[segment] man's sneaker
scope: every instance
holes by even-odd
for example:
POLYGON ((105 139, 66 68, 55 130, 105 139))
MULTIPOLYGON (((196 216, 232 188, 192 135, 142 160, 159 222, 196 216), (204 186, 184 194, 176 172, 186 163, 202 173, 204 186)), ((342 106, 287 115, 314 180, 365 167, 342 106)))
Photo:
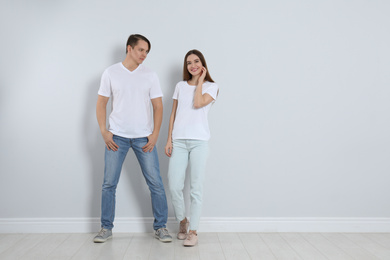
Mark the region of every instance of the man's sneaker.
POLYGON ((179 240, 183 240, 186 239, 187 235, 187 232, 189 224, 189 223, 187 219, 186 222, 180 222, 179 233, 178 232, 177 237, 179 240))
POLYGON ((198 237, 196 233, 192 232, 189 232, 186 239, 185 240, 183 244, 184 246, 189 247, 194 246, 196 245, 198 241, 198 237))
POLYGON ((160 228, 155 231, 155 238, 159 239, 162 242, 171 242, 172 240, 172 238, 170 234, 169 236, 168 230, 165 228, 160 228))
POLYGON ((112 230, 102 228, 99 233, 95 236, 94 241, 96 243, 103 243, 107 241, 107 240, 112 238, 112 230))

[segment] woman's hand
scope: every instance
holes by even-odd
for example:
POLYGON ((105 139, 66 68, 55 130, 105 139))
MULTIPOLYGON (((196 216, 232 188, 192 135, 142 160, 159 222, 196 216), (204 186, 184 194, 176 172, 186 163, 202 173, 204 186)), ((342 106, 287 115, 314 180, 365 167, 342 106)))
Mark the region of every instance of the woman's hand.
POLYGON ((169 140, 168 140, 166 145, 165 148, 165 154, 169 157, 171 157, 173 147, 172 146, 172 142, 169 140))
POLYGON ((203 84, 205 78, 207 73, 207 69, 204 67, 202 67, 201 72, 201 74, 198 81, 200 83, 198 84, 203 84))

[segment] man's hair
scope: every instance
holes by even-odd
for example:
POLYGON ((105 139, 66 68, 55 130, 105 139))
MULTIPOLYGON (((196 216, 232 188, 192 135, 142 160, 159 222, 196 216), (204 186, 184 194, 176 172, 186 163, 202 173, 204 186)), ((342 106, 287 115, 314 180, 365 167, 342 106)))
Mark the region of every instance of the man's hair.
POLYGON ((128 52, 127 48, 130 44, 131 48, 134 48, 137 44, 139 40, 142 40, 148 43, 149 48, 148 52, 150 52, 151 48, 151 44, 149 40, 144 36, 139 34, 134 34, 130 35, 127 41, 126 48, 126 53, 128 52))

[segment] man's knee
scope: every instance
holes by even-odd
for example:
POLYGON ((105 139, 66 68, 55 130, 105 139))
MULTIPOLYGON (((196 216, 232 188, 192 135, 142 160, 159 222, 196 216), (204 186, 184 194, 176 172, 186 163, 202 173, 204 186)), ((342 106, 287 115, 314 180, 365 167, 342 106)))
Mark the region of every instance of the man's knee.
POLYGON ((102 186, 102 189, 103 191, 112 190, 114 189, 115 190, 117 186, 117 185, 118 184, 113 181, 109 182, 111 181, 105 181, 102 186))

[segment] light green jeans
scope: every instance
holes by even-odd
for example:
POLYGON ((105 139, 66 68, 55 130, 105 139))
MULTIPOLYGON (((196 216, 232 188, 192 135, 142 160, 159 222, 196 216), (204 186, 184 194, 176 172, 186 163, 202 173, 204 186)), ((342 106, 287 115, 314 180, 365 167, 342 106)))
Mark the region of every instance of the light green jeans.
POLYGON ((169 186, 173 206, 176 218, 179 221, 183 220, 186 216, 183 193, 186 171, 189 162, 190 164, 190 195, 191 199, 190 214, 190 230, 197 230, 201 213, 203 189, 203 185, 205 174, 205 168, 209 152, 208 145, 208 141, 188 139, 177 139, 173 141, 173 145, 172 154, 170 158, 168 174, 169 186))

